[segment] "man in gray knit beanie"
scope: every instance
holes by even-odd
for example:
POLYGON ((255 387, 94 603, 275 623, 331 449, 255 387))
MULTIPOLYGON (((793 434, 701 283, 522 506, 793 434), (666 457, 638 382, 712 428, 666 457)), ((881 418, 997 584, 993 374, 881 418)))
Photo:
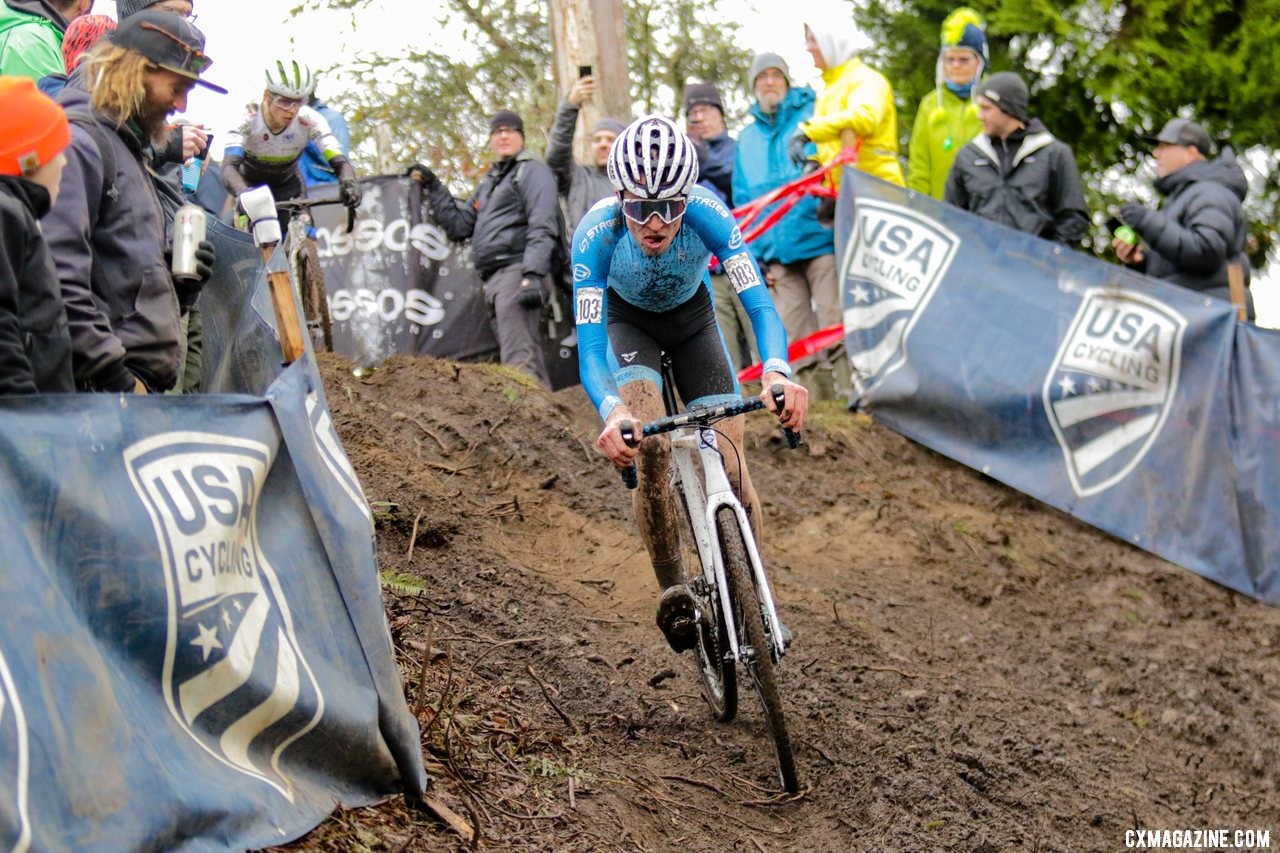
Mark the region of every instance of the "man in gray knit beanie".
POLYGON ((193 17, 193 0, 117 0, 117 18, 121 23, 130 16, 145 9, 151 9, 155 11, 167 11, 187 17, 193 17))
POLYGON ((1030 114, 1028 85, 1017 73, 1005 71, 991 75, 973 88, 982 133, 962 147, 952 165, 944 191, 945 202, 996 222, 1076 249, 1089 227, 1089 213, 1079 172, 1071 148, 1053 136, 1040 120, 1030 114))

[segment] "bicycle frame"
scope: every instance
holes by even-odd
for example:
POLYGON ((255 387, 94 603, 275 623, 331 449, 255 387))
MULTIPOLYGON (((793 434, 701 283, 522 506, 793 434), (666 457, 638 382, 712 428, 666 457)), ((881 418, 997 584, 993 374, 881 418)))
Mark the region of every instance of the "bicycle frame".
MULTIPOLYGON (((745 650, 740 647, 723 556, 716 533, 715 514, 723 507, 732 508, 748 556, 771 637, 781 638, 780 623, 770 588, 745 510, 732 488, 723 463, 716 430, 706 425, 676 428, 671 437, 672 470, 678 473, 680 486, 690 509, 690 523, 703 566, 711 566, 714 574, 708 578, 704 567, 704 581, 714 585, 728 628, 730 652, 735 660, 748 664, 751 654, 758 654, 760 650, 745 650)), ((770 651, 775 664, 785 651, 779 641, 770 651)))

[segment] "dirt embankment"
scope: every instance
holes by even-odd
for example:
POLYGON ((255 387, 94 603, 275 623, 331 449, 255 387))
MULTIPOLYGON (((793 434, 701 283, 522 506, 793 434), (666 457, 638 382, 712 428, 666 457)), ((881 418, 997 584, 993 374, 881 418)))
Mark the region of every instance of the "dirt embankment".
MULTIPOLYGON (((725 726, 708 719, 690 658, 670 654, 652 622, 657 590, 616 476, 590 448, 597 421, 580 389, 548 394, 500 368, 398 358, 360 380, 339 359, 325 358, 322 368, 335 421, 374 508, 387 604, 411 706, 418 711, 434 794, 479 832, 481 847, 524 850, 1118 850, 1126 829, 1217 827, 1280 830, 1280 610, 1258 604, 1121 543, 835 406, 815 412, 805 451, 787 451, 766 416, 749 420, 747 448, 766 511, 765 555, 784 617, 797 636, 781 674, 805 792, 795 799, 775 795, 772 759, 754 696, 744 693, 740 719, 725 726)), ((448 826, 393 803, 338 814, 291 849, 448 850, 466 846, 448 826)))

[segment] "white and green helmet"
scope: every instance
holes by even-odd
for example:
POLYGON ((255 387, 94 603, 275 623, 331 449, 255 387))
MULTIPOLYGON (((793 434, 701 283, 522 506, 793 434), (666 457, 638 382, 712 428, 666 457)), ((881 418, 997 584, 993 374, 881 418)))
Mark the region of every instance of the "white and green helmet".
POLYGON ((279 60, 265 70, 267 92, 283 97, 297 99, 306 99, 314 92, 316 82, 308 66, 295 60, 279 60))

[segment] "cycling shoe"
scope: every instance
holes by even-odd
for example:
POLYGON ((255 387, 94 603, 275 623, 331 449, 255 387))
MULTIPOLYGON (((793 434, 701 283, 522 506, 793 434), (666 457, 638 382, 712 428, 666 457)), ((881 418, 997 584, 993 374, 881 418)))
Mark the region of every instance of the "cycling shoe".
POLYGON ((681 583, 667 588, 663 593, 657 609, 657 624, 664 634, 671 648, 678 653, 691 649, 696 645, 697 639, 696 607, 694 600, 687 587, 681 583))

